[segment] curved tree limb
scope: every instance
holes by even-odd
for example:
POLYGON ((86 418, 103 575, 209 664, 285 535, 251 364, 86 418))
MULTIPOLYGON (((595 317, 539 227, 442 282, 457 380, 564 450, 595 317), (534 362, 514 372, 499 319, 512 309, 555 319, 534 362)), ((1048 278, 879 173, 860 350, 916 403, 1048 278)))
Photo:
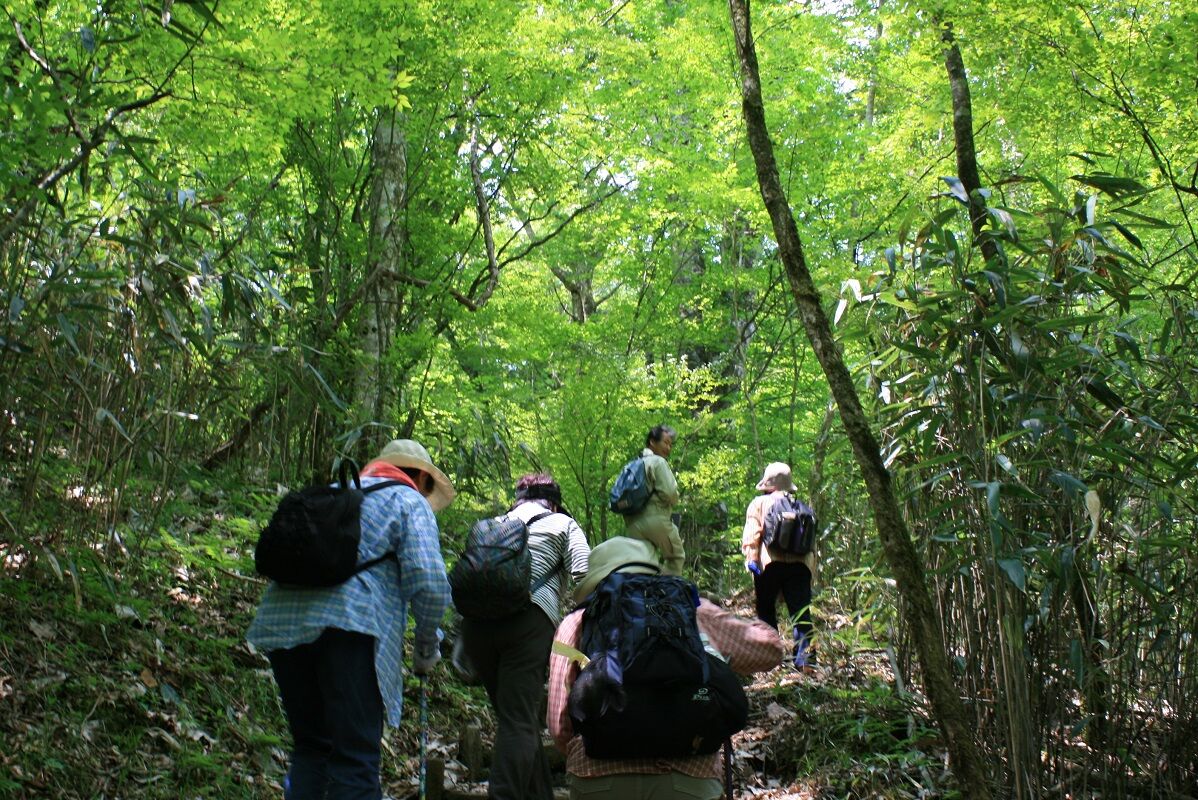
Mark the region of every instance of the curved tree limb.
MULTIPOLYGON (((966 190, 972 230, 975 242, 980 238, 986 226, 987 216, 986 206, 979 192, 981 184, 974 141, 971 96, 963 59, 952 32, 951 22, 943 25, 941 38, 945 45, 945 62, 951 88, 953 104, 953 125, 958 177, 966 190)), ((981 248, 986 261, 990 262, 1001 257, 996 243, 991 238, 981 238, 981 248)))
POLYGON ((974 740, 974 731, 966 721, 964 708, 950 672, 938 615, 930 596, 922 564, 903 519, 889 474, 883 463, 876 437, 869 425, 807 265, 797 227, 782 186, 766 122, 755 46, 751 33, 748 0, 729 0, 734 36, 741 72, 742 109, 763 201, 771 219, 779 251, 806 332, 825 375, 865 483, 885 557, 896 578, 922 669, 925 685, 932 709, 942 730, 954 771, 966 796, 980 800, 991 799, 990 780, 974 740))
MULTIPOLYGON (((14 29, 18 46, 45 72, 62 95, 64 106, 63 110, 72 132, 80 142, 78 150, 71 158, 57 167, 48 170, 32 184, 38 192, 46 192, 86 162, 92 153, 101 145, 122 116, 150 106, 170 96, 171 92, 166 88, 181 65, 186 61, 211 24, 206 20, 200 31, 188 45, 185 51, 171 66, 150 94, 109 109, 102 120, 89 132, 78 122, 58 73, 50 62, 33 48, 26 38, 20 22, 5 7, 5 11, 14 29)), ((24 222, 37 206, 38 194, 34 192, 0 225, 0 243, 8 240, 24 222)))

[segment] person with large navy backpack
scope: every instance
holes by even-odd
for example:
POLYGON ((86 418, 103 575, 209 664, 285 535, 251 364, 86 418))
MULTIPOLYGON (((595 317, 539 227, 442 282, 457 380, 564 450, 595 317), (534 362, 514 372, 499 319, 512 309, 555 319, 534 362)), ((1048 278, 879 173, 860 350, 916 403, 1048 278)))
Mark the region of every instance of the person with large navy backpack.
POLYGON ((625 517, 626 536, 651 542, 662 555, 665 571, 672 575, 682 575, 686 552, 680 536, 676 516, 671 512, 681 499, 677 481, 667 461, 676 437, 676 431, 668 425, 657 425, 648 432, 642 454, 626 464, 616 478, 611 489, 609 506, 612 511, 625 517))
POLYGON ((259 540, 255 557, 260 572, 271 578, 246 639, 267 656, 277 683, 293 741, 286 800, 377 800, 381 798, 380 753, 384 722, 396 728, 401 718, 403 644, 409 611, 415 622, 412 672, 426 676, 439 660, 440 622, 451 598, 434 512, 447 507, 455 495, 453 486, 417 441, 393 440, 351 482, 346 470, 338 485, 309 487, 285 497, 259 540))
POLYGON ((775 628, 778 624, 777 601, 780 593, 794 622, 794 646, 793 663, 796 669, 806 670, 814 665, 814 654, 811 647, 813 628, 810 610, 812 595, 812 577, 816 567, 814 544, 816 520, 811 508, 797 498, 790 467, 781 461, 768 464, 756 488, 760 494, 748 505, 742 539, 742 549, 748 570, 753 573, 757 617, 775 628))
POLYGON ((719 748, 747 723, 747 700, 737 675, 768 670, 779 664, 784 647, 775 630, 758 620, 743 620, 698 595, 696 586, 683 578, 665 575, 663 565, 652 544, 626 537, 612 537, 591 550, 590 567, 574 593, 581 606, 565 618, 556 631, 550 663, 547 721, 556 746, 565 754, 572 798, 603 800, 643 800, 647 798, 695 798, 713 800, 723 797, 719 748))
POLYGON ((515 503, 505 516, 478 521, 471 531, 465 550, 449 574, 456 609, 462 614, 461 643, 465 664, 486 690, 496 718, 497 727, 488 782, 488 797, 497 800, 552 800, 553 794, 549 765, 541 745, 541 712, 547 667, 554 630, 560 621, 567 576, 575 582, 586 574, 590 549, 586 535, 564 507, 560 485, 547 473, 524 474, 515 485, 515 503))

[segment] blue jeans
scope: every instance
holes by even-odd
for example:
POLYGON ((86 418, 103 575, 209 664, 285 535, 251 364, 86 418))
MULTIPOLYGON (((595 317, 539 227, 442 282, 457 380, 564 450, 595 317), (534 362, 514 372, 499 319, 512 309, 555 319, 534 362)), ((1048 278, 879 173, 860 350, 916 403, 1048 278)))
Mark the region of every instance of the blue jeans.
POLYGON ((330 627, 314 642, 268 653, 294 742, 286 800, 380 800, 382 794, 380 780, 380 744, 383 730, 384 706, 378 687, 374 662, 376 638, 330 627))

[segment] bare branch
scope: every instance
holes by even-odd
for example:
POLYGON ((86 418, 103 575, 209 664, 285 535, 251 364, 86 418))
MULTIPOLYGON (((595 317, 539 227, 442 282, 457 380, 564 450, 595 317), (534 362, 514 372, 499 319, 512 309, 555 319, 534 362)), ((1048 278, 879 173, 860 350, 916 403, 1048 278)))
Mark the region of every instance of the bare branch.
POLYGON ((471 178, 475 196, 476 206, 485 246, 487 271, 483 280, 483 276, 476 280, 469 293, 473 297, 481 282, 484 287, 481 293, 473 299, 471 310, 478 310, 490 299, 498 285, 500 267, 496 260, 496 256, 493 232, 490 216, 490 204, 483 185, 480 162, 480 151, 478 141, 480 132, 478 122, 474 120, 471 132, 469 146, 469 162, 471 178))

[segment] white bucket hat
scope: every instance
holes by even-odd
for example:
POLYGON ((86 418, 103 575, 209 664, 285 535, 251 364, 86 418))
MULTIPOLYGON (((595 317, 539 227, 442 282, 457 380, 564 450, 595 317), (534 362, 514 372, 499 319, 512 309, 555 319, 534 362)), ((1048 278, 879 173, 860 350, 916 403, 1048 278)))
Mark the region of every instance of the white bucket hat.
POLYGON ((419 442, 409 439, 396 439, 386 444, 374 460, 384 462, 400 468, 413 468, 424 472, 431 476, 435 485, 427 500, 434 511, 440 511, 449 505, 455 497, 456 492, 448 477, 433 464, 427 450, 419 442))
POLYGON ((762 492, 785 491, 797 491, 798 487, 793 482, 790 466, 782 462, 773 462, 766 466, 762 479, 756 484, 756 489, 762 492))

